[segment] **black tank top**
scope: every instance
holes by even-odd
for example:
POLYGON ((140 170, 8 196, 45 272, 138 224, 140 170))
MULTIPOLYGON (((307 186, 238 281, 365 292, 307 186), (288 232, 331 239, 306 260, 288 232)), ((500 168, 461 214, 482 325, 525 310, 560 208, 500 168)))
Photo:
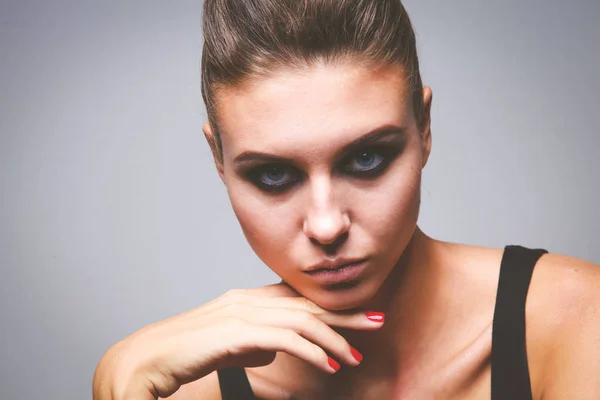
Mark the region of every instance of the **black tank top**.
MULTIPOLYGON (((532 394, 526 350, 525 327, 525 307, 527 294, 535 264, 548 251, 541 249, 530 249, 519 246, 506 246, 501 263, 493 322, 491 361, 491 400, 532 400, 532 394)), ((244 368, 228 368, 217 371, 223 400, 256 400, 244 368)))

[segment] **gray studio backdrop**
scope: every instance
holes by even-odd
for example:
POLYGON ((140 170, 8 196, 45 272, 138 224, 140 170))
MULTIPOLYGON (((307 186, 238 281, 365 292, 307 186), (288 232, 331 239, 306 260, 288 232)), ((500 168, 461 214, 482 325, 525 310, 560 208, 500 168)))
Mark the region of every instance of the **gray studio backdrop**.
MULTIPOLYGON (((198 306, 231 288, 260 286, 277 279, 252 253, 239 229, 213 165, 200 129, 205 117, 200 91, 201 1, 0 0, 0 399, 90 399, 92 373, 106 347, 144 325, 198 306)), ((424 177, 421 227, 435 238, 498 247, 511 243, 539 247, 600 263, 600 142, 597 123, 600 112, 600 0, 513 0, 500 2, 467 0, 406 0, 417 31, 425 82, 434 88, 433 127, 434 149, 424 177)))

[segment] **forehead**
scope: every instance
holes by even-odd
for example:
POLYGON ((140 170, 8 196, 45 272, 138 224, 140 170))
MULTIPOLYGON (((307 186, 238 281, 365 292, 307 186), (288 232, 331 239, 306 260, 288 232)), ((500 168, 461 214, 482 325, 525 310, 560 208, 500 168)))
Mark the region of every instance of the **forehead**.
POLYGON ((315 150, 322 146, 359 136, 384 125, 407 125, 412 115, 412 106, 405 81, 405 74, 400 66, 382 66, 375 68, 351 65, 322 65, 303 69, 280 69, 261 80, 230 88, 221 89, 218 94, 218 119, 225 158, 234 157, 238 152, 251 151, 285 153, 295 149, 310 148, 315 150))

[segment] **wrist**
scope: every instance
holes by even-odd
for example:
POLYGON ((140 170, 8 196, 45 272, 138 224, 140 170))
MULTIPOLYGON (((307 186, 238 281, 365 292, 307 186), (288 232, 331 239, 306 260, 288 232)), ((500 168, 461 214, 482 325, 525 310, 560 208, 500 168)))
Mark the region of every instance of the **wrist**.
POLYGON ((101 360, 94 375, 93 384, 93 400, 155 400, 159 397, 155 393, 153 385, 147 377, 146 369, 140 359, 132 356, 126 352, 117 344, 107 351, 101 360))

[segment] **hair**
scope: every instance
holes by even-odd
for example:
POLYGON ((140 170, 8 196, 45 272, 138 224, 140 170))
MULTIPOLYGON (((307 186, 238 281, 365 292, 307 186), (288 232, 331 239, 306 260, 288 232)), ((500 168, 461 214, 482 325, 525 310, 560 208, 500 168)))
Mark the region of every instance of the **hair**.
POLYGON ((402 66, 412 98, 415 117, 420 128, 425 121, 422 86, 414 32, 410 19, 400 0, 205 0, 203 14, 203 34, 204 40, 201 65, 202 81, 202 94, 207 110, 208 117, 214 136, 213 151, 222 162, 222 148, 217 121, 217 106, 216 93, 220 88, 229 87, 263 79, 271 72, 279 68, 302 68, 324 63, 358 62, 366 66, 385 64, 402 66))

